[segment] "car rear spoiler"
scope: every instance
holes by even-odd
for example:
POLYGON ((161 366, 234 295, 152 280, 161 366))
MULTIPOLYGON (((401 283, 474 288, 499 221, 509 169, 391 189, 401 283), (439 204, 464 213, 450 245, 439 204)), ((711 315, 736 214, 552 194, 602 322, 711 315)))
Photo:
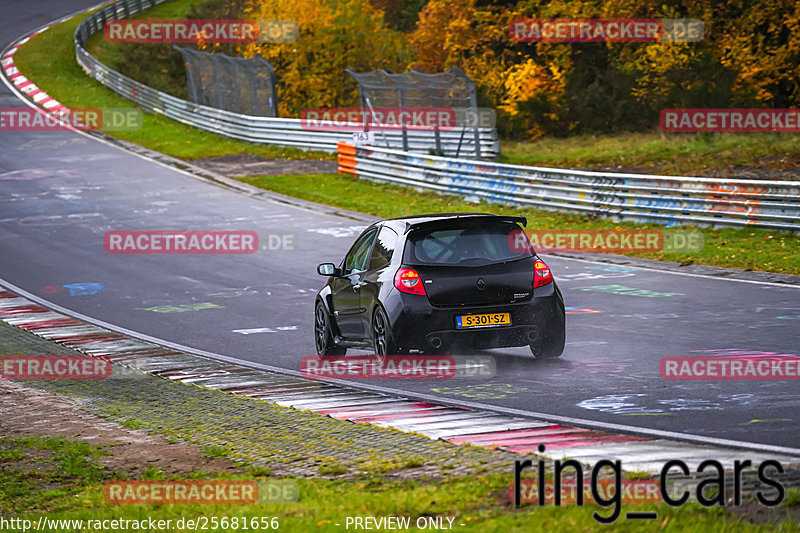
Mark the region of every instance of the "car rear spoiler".
POLYGON ((424 221, 416 222, 406 222, 405 233, 407 233, 411 230, 426 226, 446 225, 451 222, 454 218, 479 222, 483 221, 488 222, 512 222, 521 224, 523 227, 527 226, 527 218, 523 216, 472 214, 466 214, 464 215, 455 215, 451 217, 424 221))

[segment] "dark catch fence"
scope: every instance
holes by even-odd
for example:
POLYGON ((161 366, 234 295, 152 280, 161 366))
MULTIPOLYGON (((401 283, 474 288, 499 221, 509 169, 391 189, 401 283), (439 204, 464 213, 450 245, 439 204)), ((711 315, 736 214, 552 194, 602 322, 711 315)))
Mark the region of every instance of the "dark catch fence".
MULTIPOLYGON (((358 82, 360 103, 363 111, 374 114, 376 108, 407 108, 411 109, 430 108, 447 108, 455 111, 455 124, 459 134, 459 140, 456 156, 460 154, 465 136, 470 134, 473 138, 474 158, 481 159, 480 134, 479 129, 482 125, 480 118, 481 114, 478 108, 474 81, 459 68, 453 67, 448 72, 429 74, 414 70, 404 73, 391 73, 386 70, 358 73, 350 69, 345 70, 358 82)), ((434 130, 434 140, 437 154, 441 154, 441 132, 437 126, 434 130)), ((408 132, 403 128, 403 149, 408 151, 408 132)))
POLYGON ((210 53, 173 45, 183 56, 185 65, 189 97, 189 101, 211 107, 249 116, 278 117, 278 102, 275 73, 271 64, 259 55, 246 59, 218 53, 210 53))

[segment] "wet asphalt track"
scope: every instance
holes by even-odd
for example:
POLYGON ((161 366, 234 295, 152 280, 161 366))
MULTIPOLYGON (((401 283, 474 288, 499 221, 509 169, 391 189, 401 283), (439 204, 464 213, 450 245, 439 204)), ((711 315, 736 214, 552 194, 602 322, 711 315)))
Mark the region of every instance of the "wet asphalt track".
MULTIPOLYGON (((364 224, 347 218, 322 214, 252 197, 198 180, 76 133, 0 133, 0 278, 73 311, 125 328, 201 350, 296 371, 303 356, 314 353, 312 322, 314 294, 325 281, 314 272, 319 261, 338 261, 364 224), (269 234, 293 234, 293 250, 265 250, 252 255, 110 255, 103 250, 105 231, 138 229, 233 229, 258 231, 264 242, 269 234)), ((664 381, 658 373, 661 357, 698 355, 697 350, 739 349, 800 354, 800 288, 693 276, 629 267, 617 267, 559 257, 546 257, 565 295, 566 305, 576 309, 568 317, 567 349, 559 361, 534 361, 526 348, 489 351, 497 357, 497 374, 493 379, 471 380, 374 382, 410 394, 434 395, 450 402, 468 401, 488 406, 750 442, 799 447, 798 381, 664 381), (590 287, 608 284, 678 294, 654 298, 606 293, 590 287)), ((93 4, 79 1, 22 2, 15 0, 5 3, 0 30, 1 46, 53 19, 93 4)), ((23 105, 4 85, 0 85, 0 107, 23 105)))

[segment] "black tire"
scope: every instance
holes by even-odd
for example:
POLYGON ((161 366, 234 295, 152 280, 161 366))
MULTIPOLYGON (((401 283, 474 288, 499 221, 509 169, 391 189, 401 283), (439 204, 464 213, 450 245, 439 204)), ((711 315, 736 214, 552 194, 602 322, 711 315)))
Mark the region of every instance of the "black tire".
POLYGON ((555 359, 560 357, 564 351, 565 343, 565 335, 563 331, 562 334, 550 337, 546 337, 530 344, 529 347, 536 359, 555 359))
POLYGON ((315 343, 318 356, 322 357, 331 356, 340 356, 346 354, 347 348, 338 346, 334 343, 330 318, 322 302, 318 300, 315 307, 315 343))
POLYGON ((388 355, 399 355, 406 352, 396 342, 387 316, 385 312, 381 307, 377 307, 373 315, 372 324, 372 331, 373 347, 375 351, 375 355, 380 358, 386 357, 388 355))

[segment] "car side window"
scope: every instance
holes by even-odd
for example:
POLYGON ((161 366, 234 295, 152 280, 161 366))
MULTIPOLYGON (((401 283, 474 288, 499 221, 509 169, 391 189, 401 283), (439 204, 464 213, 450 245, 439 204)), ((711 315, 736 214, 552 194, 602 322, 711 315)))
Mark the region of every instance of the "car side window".
POLYGON ((370 251, 377 232, 377 227, 362 235, 351 248, 345 259, 344 270, 344 275, 348 275, 352 273, 366 270, 370 251))
POLYGON ((395 231, 385 225, 378 234, 377 239, 373 248, 368 269, 369 271, 381 268, 390 263, 392 256, 394 252, 398 235, 395 231))

